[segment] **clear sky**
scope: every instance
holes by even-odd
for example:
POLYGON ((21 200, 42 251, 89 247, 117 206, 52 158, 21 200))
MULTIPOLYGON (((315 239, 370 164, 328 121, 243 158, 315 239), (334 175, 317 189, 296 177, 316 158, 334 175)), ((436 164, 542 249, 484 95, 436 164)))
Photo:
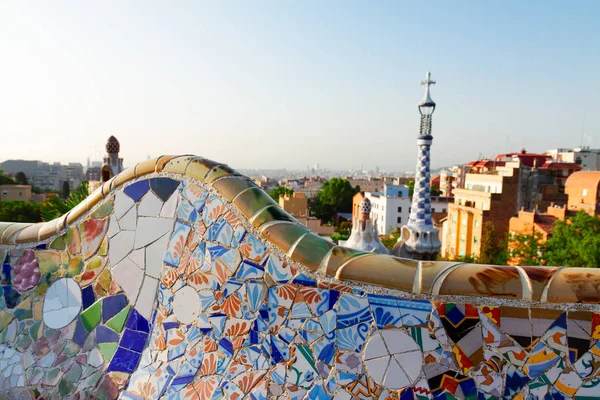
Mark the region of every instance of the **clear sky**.
POLYGON ((432 87, 432 97, 438 104, 433 123, 433 168, 523 148, 532 151, 583 145, 600 146, 600 1, 434 1, 426 2, 327 0, 303 1, 73 1, 48 1, 1 1, 0 11, 0 159, 17 158, 83 162, 113 134, 119 139, 126 165, 163 154, 191 153, 226 162, 235 168, 300 168, 317 163, 328 168, 375 167, 390 170, 414 169, 419 118, 416 105, 424 93, 420 83, 428 69, 439 83, 432 87))

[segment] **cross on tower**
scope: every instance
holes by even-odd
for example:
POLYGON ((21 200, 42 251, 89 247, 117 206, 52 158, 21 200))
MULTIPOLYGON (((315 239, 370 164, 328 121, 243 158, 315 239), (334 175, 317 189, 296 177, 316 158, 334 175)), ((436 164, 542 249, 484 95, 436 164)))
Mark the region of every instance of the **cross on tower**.
POLYGON ((428 72, 426 74, 426 80, 422 81, 421 82, 422 85, 427 85, 427 90, 429 87, 429 85, 434 84, 436 84, 436 81, 431 80, 431 74, 432 73, 428 72))

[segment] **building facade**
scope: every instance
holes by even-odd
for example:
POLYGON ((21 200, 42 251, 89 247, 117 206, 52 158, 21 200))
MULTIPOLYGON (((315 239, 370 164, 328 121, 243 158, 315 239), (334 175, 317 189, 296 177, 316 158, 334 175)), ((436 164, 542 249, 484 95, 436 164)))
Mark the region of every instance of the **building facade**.
POLYGON ((579 171, 571 175, 567 180, 565 186, 565 191, 568 197, 567 211, 572 212, 576 212, 582 210, 591 215, 600 215, 600 171, 579 171))
POLYGON ((32 187, 29 185, 0 185, 0 201, 23 201, 28 202, 32 200, 32 187))
POLYGON ((594 171, 600 171, 600 149, 590 149, 588 145, 583 147, 573 148, 574 149, 564 148, 552 149, 547 152, 555 161, 560 162, 575 163, 581 166, 583 170, 594 171))

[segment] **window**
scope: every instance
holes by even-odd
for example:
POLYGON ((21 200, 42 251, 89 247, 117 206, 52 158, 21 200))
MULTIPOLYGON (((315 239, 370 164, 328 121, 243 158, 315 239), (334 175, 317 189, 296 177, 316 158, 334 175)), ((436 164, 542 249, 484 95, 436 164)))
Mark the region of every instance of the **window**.
POLYGON ((442 212, 445 213, 447 212, 447 209, 445 208, 443 208, 442 212))
POLYGON ((435 210, 435 208, 432 208, 431 212, 432 210, 432 214, 433 213, 437 212, 435 210))
POLYGON ((474 225, 476 228, 479 227, 479 220, 477 219, 474 221, 474 225))
POLYGON ((411 213, 411 207, 409 207, 408 212, 411 213))
POLYGON ((382 206, 382 211, 386 210, 385 209, 385 207, 383 204, 382 206))
POLYGON ((479 242, 479 241, 477 237, 473 237, 473 243, 476 244, 479 242))
POLYGON ((8 193, 7 190, 3 190, 3 193, 1 193, 5 196, 9 194, 8 193))
POLYGON ((456 214, 452 214, 451 216, 451 220, 454 224, 455 222, 456 224, 457 220, 456 214))
POLYGON ((383 223, 383 215, 381 215, 380 219, 383 223))
POLYGON ((588 191, 587 188, 584 188, 582 191, 582 196, 587 196, 588 191))
POLYGON ((398 207, 397 212, 400 213, 402 212, 402 207, 398 207))
POLYGON ((397 217, 397 223, 400 224, 401 222, 401 217, 397 217))

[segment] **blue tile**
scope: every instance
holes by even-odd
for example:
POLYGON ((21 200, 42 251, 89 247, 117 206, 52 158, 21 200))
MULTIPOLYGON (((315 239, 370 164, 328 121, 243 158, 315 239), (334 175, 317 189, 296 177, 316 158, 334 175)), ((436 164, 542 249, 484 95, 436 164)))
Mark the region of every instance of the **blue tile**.
POLYGON ((125 327, 136 331, 140 331, 148 333, 150 330, 150 326, 147 320, 143 316, 139 314, 135 308, 133 308, 130 313, 125 327))
POLYGON ((148 191, 150 188, 148 180, 142 180, 125 187, 124 191, 130 198, 136 202, 140 200, 148 191))
POLYGON ((128 300, 124 294, 120 294, 104 298, 102 304, 102 310, 103 322, 107 322, 109 320, 121 311, 128 304, 128 300))
POLYGON ((119 344, 120 347, 138 352, 142 352, 147 342, 148 334, 143 332, 135 331, 126 328, 124 333, 119 344))
POLYGON ((112 342, 116 343, 119 341, 120 335, 115 332, 109 328, 105 326, 101 325, 96 328, 96 339, 98 343, 108 343, 112 342))
POLYGON ((134 352, 130 350, 119 347, 116 351, 107 369, 107 372, 123 372, 132 373, 136 368, 141 357, 141 354, 134 352))
POLYGON ((89 307, 96 301, 95 296, 92 285, 90 285, 82 289, 82 300, 83 310, 87 309, 89 307))
POLYGON ((172 194, 177 188, 180 182, 169 178, 154 178, 150 180, 150 186, 153 192, 164 202, 168 200, 172 194))
POLYGON ((14 308, 15 307, 19 304, 21 295, 11 286, 2 286, 3 291, 5 300, 6 307, 10 309, 14 308))
POLYGON ((11 265, 7 263, 6 263, 2 265, 2 283, 8 285, 12 284, 11 283, 11 265))
POLYGON ((76 343, 81 347, 83 347, 88 334, 87 330, 84 327, 81 320, 81 317, 78 317, 77 320, 76 326, 73 338, 73 341, 76 343))

